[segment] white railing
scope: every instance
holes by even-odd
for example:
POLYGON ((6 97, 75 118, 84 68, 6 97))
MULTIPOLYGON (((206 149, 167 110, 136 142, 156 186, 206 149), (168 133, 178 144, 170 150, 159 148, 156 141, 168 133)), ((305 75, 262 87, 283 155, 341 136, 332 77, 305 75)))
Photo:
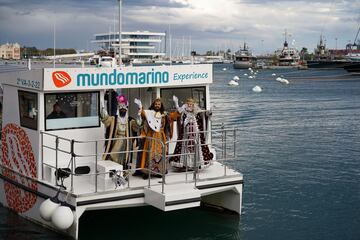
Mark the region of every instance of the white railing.
MULTIPOLYGON (((130 157, 129 162, 133 163, 139 159, 131 159, 136 152, 137 158, 144 152, 155 154, 161 154, 161 163, 164 170, 160 173, 152 171, 150 164, 144 168, 139 168, 128 166, 129 168, 117 171, 116 173, 112 172, 98 172, 98 162, 103 160, 105 154, 103 151, 105 144, 110 139, 101 139, 85 141, 80 141, 65 138, 46 132, 41 132, 41 152, 42 180, 45 180, 44 173, 44 168, 47 167, 53 170, 56 174, 62 173, 70 177, 70 192, 74 192, 74 176, 87 176, 94 177, 95 188, 94 192, 98 192, 98 177, 102 175, 110 174, 126 180, 126 184, 122 189, 127 188, 131 188, 131 179, 130 175, 137 171, 141 171, 148 175, 148 180, 147 187, 151 188, 151 179, 152 175, 161 175, 162 192, 165 193, 166 178, 176 174, 179 175, 179 172, 166 172, 170 168, 169 159, 178 156, 185 159, 185 166, 183 170, 184 177, 183 182, 193 182, 195 187, 199 180, 199 172, 204 168, 211 166, 213 160, 215 160, 223 164, 223 176, 227 176, 227 166, 229 161, 233 161, 237 159, 237 153, 236 149, 237 143, 237 129, 233 128, 227 129, 223 126, 216 130, 196 132, 197 139, 188 139, 163 142, 159 139, 148 137, 141 137, 113 138, 112 141, 120 140, 125 141, 130 144, 136 141, 147 141, 152 140, 161 145, 161 153, 157 152, 152 152, 148 149, 131 149, 127 151, 110 152, 113 154, 126 154, 130 157), (167 153, 170 144, 175 144, 178 143, 186 143, 193 151, 178 153, 167 153), (94 166, 94 171, 83 174, 76 171, 77 162, 82 159, 87 159, 88 163, 94 166), (200 153, 200 149, 206 144, 214 156, 212 160, 201 160, 200 153), (211 136, 210 142, 201 142, 200 137, 201 133, 205 136, 211 136), (82 153, 77 149, 89 149, 88 153, 82 153), (187 178, 189 174, 193 175, 191 179, 187 178), (60 154, 62 160, 60 165, 59 163, 60 154), (189 162, 193 165, 187 164, 189 159, 193 160, 189 162), (64 165, 64 159, 69 160, 64 165), (50 157, 52 161, 48 161, 50 157), (44 154, 45 150, 48 153, 44 154)), ((54 179, 57 186, 63 185, 63 181, 59 185, 59 178, 54 179)))

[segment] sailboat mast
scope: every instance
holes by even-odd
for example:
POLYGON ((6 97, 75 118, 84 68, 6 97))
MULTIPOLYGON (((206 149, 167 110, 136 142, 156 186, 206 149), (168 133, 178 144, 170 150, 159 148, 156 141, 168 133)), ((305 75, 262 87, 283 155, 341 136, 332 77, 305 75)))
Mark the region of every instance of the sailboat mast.
POLYGON ((122 0, 118 0, 119 2, 119 50, 118 48, 119 54, 119 56, 118 63, 120 67, 122 64, 122 36, 121 31, 122 33, 122 23, 121 19, 122 5, 122 0))

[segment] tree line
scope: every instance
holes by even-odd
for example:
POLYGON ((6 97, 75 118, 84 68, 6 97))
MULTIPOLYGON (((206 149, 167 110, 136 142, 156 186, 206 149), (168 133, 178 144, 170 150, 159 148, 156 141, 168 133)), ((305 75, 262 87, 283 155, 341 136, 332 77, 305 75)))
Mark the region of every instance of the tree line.
MULTIPOLYGON (((50 56, 54 55, 54 50, 53 48, 49 48, 42 50, 35 47, 27 47, 25 46, 20 49, 21 53, 21 57, 24 59, 36 57, 37 58, 45 57, 46 56, 50 56)), ((60 49, 55 49, 55 55, 71 54, 75 54, 76 52, 76 50, 71 48, 67 49, 62 49, 58 48, 60 49)))

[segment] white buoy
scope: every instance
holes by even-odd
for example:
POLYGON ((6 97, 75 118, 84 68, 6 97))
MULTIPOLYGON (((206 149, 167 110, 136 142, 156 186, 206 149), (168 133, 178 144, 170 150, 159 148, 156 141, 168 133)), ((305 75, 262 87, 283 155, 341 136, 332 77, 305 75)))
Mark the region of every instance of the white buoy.
POLYGON ((276 80, 277 81, 284 84, 289 84, 289 81, 287 79, 279 77, 277 77, 276 80))
POLYGON ((253 76, 250 76, 247 78, 252 79, 253 79, 253 76))
POLYGON ((275 72, 274 74, 273 72, 272 76, 276 76, 275 72))
POLYGON ((249 71, 252 71, 252 68, 248 68, 249 71))
POLYGON ((230 80, 228 84, 228 85, 233 86, 237 86, 240 84, 238 82, 234 80, 230 80))
POLYGON ((256 85, 256 86, 252 88, 252 91, 257 93, 262 92, 262 88, 261 87, 256 85))
POLYGON ((289 84, 289 81, 288 80, 283 78, 281 82, 281 83, 285 84, 289 84))
POLYGON ((51 218, 51 220, 55 227, 60 230, 65 230, 67 229, 73 224, 74 220, 74 215, 72 211, 69 207, 65 206, 61 206, 56 209, 51 218))
POLYGON ((228 69, 226 68, 221 69, 224 71, 225 71, 228 69))
POLYGON ((234 75, 233 80, 237 81, 241 79, 237 76, 235 76, 234 75))
POLYGON ((49 198, 41 203, 39 210, 41 218, 47 221, 50 221, 52 216, 55 211, 60 205, 60 202, 56 203, 53 199, 49 198))
POLYGON ((244 76, 248 76, 248 74, 246 73, 244 73, 244 76))

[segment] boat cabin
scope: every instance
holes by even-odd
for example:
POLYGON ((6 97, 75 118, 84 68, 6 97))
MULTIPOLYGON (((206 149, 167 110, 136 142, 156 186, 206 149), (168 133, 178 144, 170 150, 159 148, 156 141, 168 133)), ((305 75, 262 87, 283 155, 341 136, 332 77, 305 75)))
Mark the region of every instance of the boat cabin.
MULTIPOLYGON (((105 129, 100 120, 100 111, 104 106, 110 114, 117 107, 111 100, 111 94, 120 93, 126 96, 129 102, 128 115, 137 118, 138 107, 134 102, 135 98, 141 99, 144 109, 148 108, 154 99, 161 98, 167 111, 174 111, 173 95, 178 96, 180 106, 189 96, 196 100, 202 109, 210 109, 209 100, 209 85, 212 81, 212 65, 184 66, 132 67, 124 67, 119 69, 107 68, 48 68, 2 74, 3 95, 3 112, 2 127, 10 126, 20 128, 26 133, 36 161, 37 176, 47 181, 55 183, 54 171, 58 168, 70 168, 71 151, 76 149, 76 166, 72 166, 76 172, 86 169, 91 173, 95 173, 95 166, 94 155, 99 155, 104 148, 105 129)), ((82 186, 80 192, 85 190, 82 186)), ((176 133, 173 138, 177 137, 176 133)))

